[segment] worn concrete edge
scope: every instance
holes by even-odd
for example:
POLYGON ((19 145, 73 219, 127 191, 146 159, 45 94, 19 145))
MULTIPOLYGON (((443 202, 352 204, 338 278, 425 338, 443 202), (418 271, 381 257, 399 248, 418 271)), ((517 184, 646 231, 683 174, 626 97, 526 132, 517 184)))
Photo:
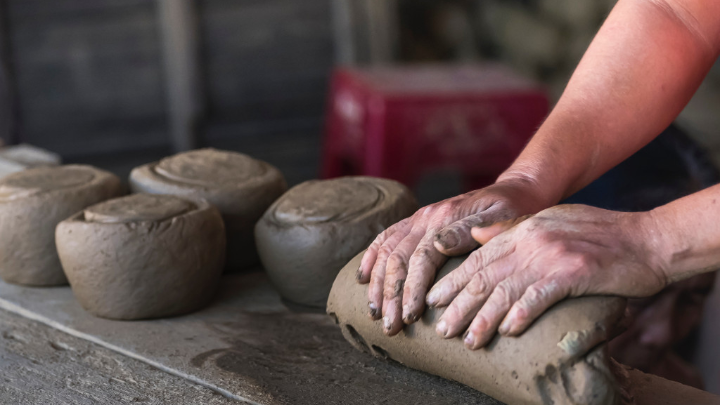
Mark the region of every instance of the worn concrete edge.
POLYGON ((96 344, 123 355, 140 361, 160 370, 200 385, 212 390, 228 398, 254 405, 265 405, 233 393, 197 377, 185 373, 162 364, 120 347, 104 341, 96 337, 65 326, 60 323, 15 304, 0 297, 0 308, 28 319, 39 322, 67 334, 96 344))

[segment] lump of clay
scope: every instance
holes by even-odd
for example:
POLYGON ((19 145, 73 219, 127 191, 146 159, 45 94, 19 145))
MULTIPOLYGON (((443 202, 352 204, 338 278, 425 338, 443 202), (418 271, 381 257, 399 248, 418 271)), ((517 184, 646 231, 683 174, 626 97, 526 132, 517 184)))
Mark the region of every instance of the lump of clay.
POLYGON ((417 207, 415 199, 406 187, 392 180, 369 177, 344 177, 330 180, 305 182, 291 189, 273 204, 258 223, 255 231, 257 247, 262 262, 271 280, 284 298, 295 303, 316 307, 324 308, 333 282, 343 265, 360 251, 366 248, 379 233, 391 225, 413 214, 417 207))
POLYGON ((130 184, 133 192, 174 195, 188 199, 205 199, 220 210, 224 220, 227 232, 227 260, 226 267, 230 270, 247 268, 256 264, 258 260, 253 234, 255 224, 266 210, 287 188, 284 178, 277 168, 243 154, 212 149, 202 149, 176 155, 157 162, 135 168, 130 174, 130 184))
POLYGON ((68 165, 57 167, 42 167, 32 168, 9 175, 0 180, 0 275, 5 282, 34 286, 49 286, 66 284, 67 280, 62 270, 55 247, 55 227, 61 221, 93 204, 121 195, 123 190, 120 179, 112 174, 89 166, 77 165, 68 165))
MULTIPOLYGON (((358 285, 355 275, 362 255, 358 255, 341 270, 333 286, 327 306, 328 313, 336 318, 346 339, 355 347, 379 357, 388 358, 417 369, 465 384, 510 405, 523 404, 566 404, 607 405, 620 404, 627 399, 623 386, 616 377, 615 366, 607 353, 606 342, 615 335, 616 329, 624 314, 625 299, 613 297, 588 297, 566 300, 554 306, 519 337, 496 337, 487 347, 476 351, 471 351, 464 346, 460 337, 446 340, 438 337, 434 325, 444 310, 429 309, 419 322, 406 327, 396 337, 388 337, 383 332, 381 322, 372 321, 367 314, 367 285, 358 285)), ((454 269, 462 262, 463 258, 452 258, 438 273, 440 278, 454 269)))
POLYGON ((226 242, 222 218, 216 208, 201 200, 190 201, 173 196, 137 194, 104 202, 90 207, 59 224, 55 233, 59 256, 75 296, 82 306, 92 314, 105 318, 131 320, 177 315, 193 311, 207 304, 213 296, 223 269, 226 242))
POLYGON ((60 165, 61 159, 59 155, 40 148, 25 144, 21 144, 2 148, 0 148, 0 177, 24 170, 31 167, 44 166, 55 166, 60 165))

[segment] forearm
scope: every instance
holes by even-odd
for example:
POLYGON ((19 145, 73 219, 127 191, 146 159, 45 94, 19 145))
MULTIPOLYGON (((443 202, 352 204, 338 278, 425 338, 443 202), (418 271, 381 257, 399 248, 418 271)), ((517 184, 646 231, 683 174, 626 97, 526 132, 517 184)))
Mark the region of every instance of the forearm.
POLYGON ((643 222, 639 228, 644 230, 648 248, 657 262, 653 265, 663 272, 668 282, 675 282, 705 272, 720 269, 720 184, 657 208, 644 215, 643 222))
POLYGON ((718 26, 720 22, 720 2, 696 0, 680 1, 620 0, 597 35, 574 73, 556 107, 514 164, 498 180, 521 178, 534 185, 536 197, 546 206, 552 205, 582 188, 649 142, 671 123, 688 101, 715 60, 718 52, 718 26))

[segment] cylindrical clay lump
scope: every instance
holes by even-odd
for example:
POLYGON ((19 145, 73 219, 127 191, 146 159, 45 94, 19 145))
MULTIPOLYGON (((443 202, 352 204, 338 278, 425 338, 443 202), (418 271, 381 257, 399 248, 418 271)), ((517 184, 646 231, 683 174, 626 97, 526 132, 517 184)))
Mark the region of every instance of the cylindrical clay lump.
POLYGON ((287 190, 287 184, 279 170, 264 162, 240 153, 208 149, 202 149, 171 156, 160 161, 135 168, 130 175, 130 183, 132 191, 155 194, 168 194, 190 199, 205 199, 219 209, 225 222, 228 246, 226 266, 228 270, 245 269, 257 264, 258 260, 253 234, 253 228, 266 209, 283 193, 287 190))
POLYGON ((12 174, 0 180, 0 276, 7 282, 24 285, 37 286, 49 286, 68 284, 60 263, 55 244, 55 228, 59 222, 93 204, 121 195, 123 190, 120 179, 111 173, 88 166, 80 165, 66 165, 57 167, 43 167, 33 168, 12 174))
POLYGON ((56 233, 59 256, 76 298, 87 311, 101 317, 127 320, 153 318, 177 315, 193 311, 207 304, 215 293, 224 263, 226 242, 223 222, 218 210, 205 201, 199 200, 192 201, 165 195, 136 194, 92 206, 59 224, 56 233))
POLYGON ((358 176, 305 182, 291 189, 272 205, 257 224, 255 232, 258 251, 263 265, 273 283, 283 297, 290 301, 309 306, 324 308, 333 282, 340 269, 357 253, 368 246, 377 235, 391 225, 413 214, 418 205, 411 192, 400 183, 385 179, 358 176))

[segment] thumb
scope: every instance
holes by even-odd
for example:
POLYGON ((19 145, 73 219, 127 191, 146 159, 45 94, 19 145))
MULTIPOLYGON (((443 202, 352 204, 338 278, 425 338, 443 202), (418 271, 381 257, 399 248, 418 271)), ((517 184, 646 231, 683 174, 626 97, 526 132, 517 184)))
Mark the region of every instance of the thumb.
POLYGON ((506 221, 510 218, 514 218, 515 214, 509 210, 505 209, 490 210, 474 214, 452 223, 439 231, 435 236, 434 245, 437 250, 445 255, 452 256, 466 253, 476 248, 478 244, 471 234, 472 229, 479 229, 483 227, 490 226, 501 221, 506 221))
POLYGON ((482 245, 487 243, 496 236, 533 216, 534 215, 527 215, 516 218, 493 223, 487 226, 474 226, 471 231, 472 238, 478 243, 482 245))

